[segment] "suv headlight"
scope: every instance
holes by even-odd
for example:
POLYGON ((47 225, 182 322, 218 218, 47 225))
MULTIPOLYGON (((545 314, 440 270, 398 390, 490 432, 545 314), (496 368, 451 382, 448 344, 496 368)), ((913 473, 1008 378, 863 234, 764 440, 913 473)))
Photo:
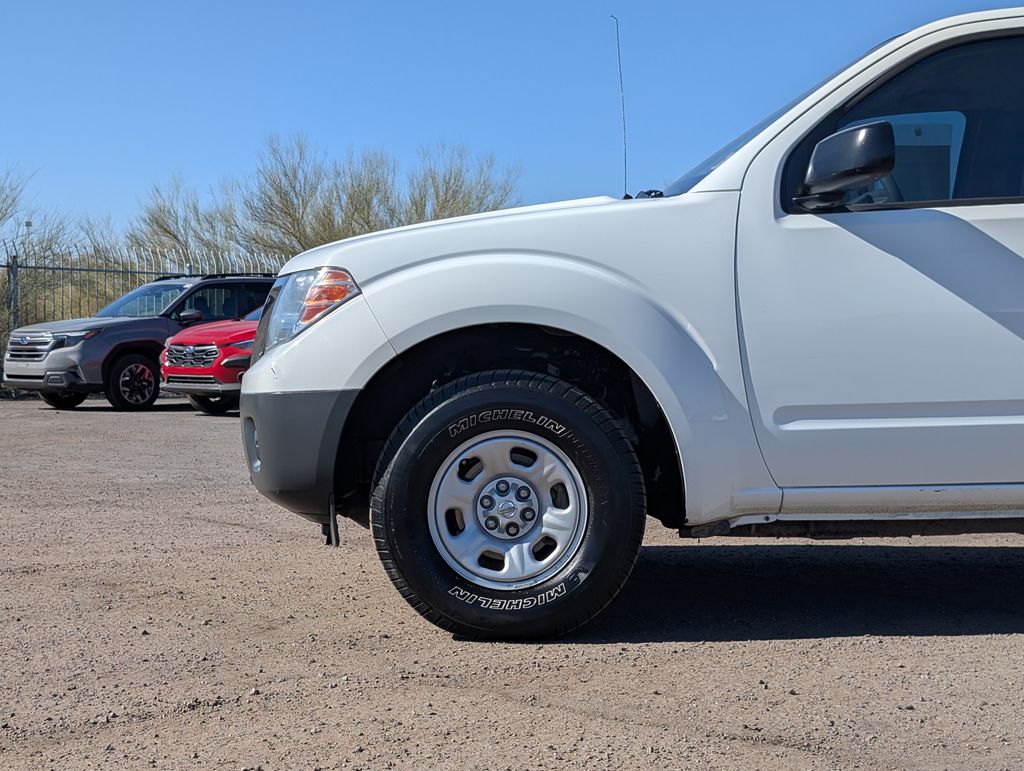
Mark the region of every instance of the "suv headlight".
POLYGON ((278 278, 268 296, 253 345, 253 362, 268 350, 292 338, 360 292, 354 280, 348 272, 340 268, 322 267, 297 272, 278 278))
POLYGON ((53 335, 54 341, 54 348, 69 347, 73 347, 86 340, 90 339, 98 334, 100 330, 96 329, 75 331, 64 333, 58 333, 53 335))

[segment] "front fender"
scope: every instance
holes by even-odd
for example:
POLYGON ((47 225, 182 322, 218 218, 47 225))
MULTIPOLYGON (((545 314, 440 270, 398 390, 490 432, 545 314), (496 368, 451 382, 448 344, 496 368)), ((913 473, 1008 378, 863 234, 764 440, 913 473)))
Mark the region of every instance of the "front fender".
POLYGON ((493 252, 458 255, 417 263, 380 276, 362 287, 366 301, 394 349, 399 353, 444 332, 489 323, 523 323, 556 328, 589 339, 621 358, 648 387, 662 409, 673 434, 684 471, 688 524, 698 524, 736 514, 778 510, 779 493, 766 471, 756 445, 746 407, 737 401, 719 377, 714 355, 691 321, 658 301, 641 285, 605 266, 557 254, 493 252))

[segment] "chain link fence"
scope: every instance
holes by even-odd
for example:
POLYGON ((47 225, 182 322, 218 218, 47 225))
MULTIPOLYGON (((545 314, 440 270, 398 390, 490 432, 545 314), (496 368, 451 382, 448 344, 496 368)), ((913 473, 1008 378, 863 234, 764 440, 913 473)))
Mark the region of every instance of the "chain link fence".
POLYGON ((44 249, 27 242, 23 243, 0 240, 0 344, 5 350, 11 330, 21 326, 53 320, 88 317, 134 288, 162 276, 177 275, 205 275, 219 273, 276 273, 286 259, 280 255, 210 253, 159 251, 146 249, 79 247, 44 249))

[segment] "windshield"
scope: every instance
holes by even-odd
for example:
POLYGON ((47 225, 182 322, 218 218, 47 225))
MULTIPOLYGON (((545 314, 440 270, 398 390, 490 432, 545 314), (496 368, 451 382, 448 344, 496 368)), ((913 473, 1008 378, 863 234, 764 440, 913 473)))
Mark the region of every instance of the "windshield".
POLYGON ((175 300, 187 287, 180 284, 170 284, 155 283, 144 285, 128 293, 96 313, 96 317, 156 317, 175 300))
POLYGON ((890 38, 871 49, 861 57, 831 74, 774 112, 700 163, 667 187, 664 191, 664 196, 676 196, 689 191, 754 137, 806 98, 858 61, 896 38, 890 38))
POLYGON ((261 318, 263 310, 263 306, 261 305, 250 312, 244 316, 244 320, 257 321, 261 318))
POLYGON ((773 113, 710 156, 667 187, 664 191, 664 196, 675 196, 689 191, 755 136, 780 117, 797 103, 805 98, 804 94, 773 113))

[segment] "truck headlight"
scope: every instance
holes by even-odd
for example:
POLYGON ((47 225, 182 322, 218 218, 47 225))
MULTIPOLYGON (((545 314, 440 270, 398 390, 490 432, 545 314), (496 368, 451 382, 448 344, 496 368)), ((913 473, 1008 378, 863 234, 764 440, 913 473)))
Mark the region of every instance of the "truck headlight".
POLYGON ((267 351, 292 338, 360 292, 354 280, 347 271, 332 266, 305 270, 279 277, 270 291, 253 345, 253 362, 267 351))

